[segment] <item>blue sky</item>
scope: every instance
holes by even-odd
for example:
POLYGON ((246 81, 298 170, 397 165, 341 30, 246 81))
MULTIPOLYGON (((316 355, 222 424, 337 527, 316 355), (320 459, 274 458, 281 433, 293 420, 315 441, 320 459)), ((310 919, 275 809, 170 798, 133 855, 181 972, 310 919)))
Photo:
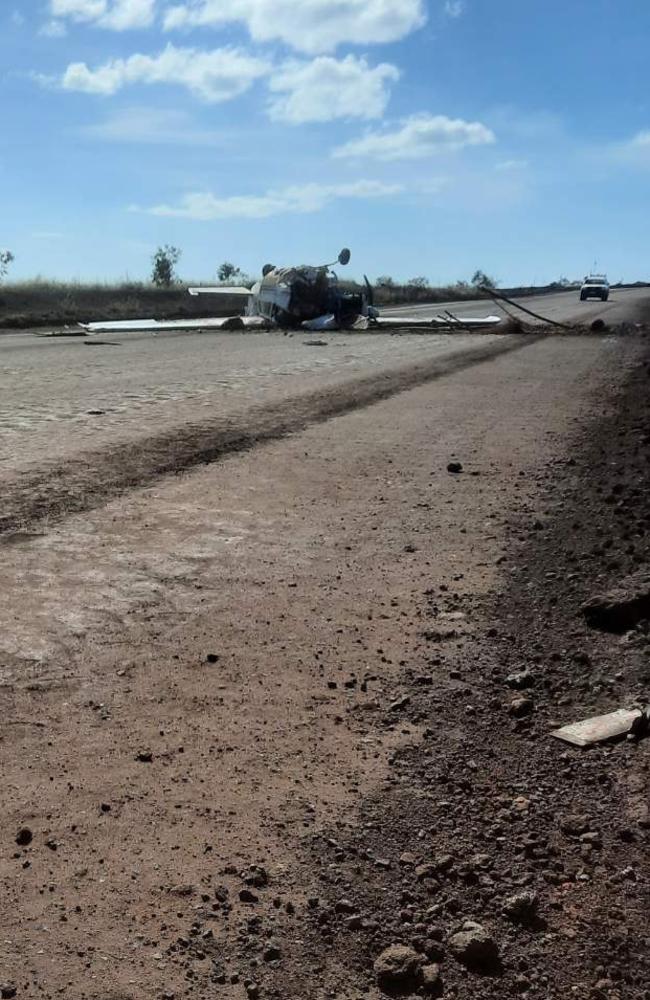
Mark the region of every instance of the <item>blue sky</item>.
POLYGON ((333 258, 344 243, 352 248, 351 275, 425 276, 436 284, 469 277, 478 266, 508 285, 584 275, 595 261, 613 280, 647 278, 650 267, 646 206, 650 187, 650 100, 646 91, 650 4, 641 0, 297 0, 0 0, 0 245, 16 253, 12 278, 146 279, 156 245, 172 242, 184 251, 178 271, 187 279, 209 280, 225 258, 255 275, 265 261, 318 263, 333 258))

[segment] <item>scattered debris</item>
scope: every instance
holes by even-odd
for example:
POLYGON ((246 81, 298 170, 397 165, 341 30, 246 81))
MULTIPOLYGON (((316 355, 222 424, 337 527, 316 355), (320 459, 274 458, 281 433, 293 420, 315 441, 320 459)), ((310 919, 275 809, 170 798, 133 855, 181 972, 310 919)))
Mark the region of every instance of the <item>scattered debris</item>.
POLYGON ((648 714, 639 709, 631 710, 620 709, 604 715, 592 717, 576 723, 570 724, 553 731, 550 735, 579 747, 585 747, 625 736, 637 730, 644 719, 646 727, 648 723, 648 714))
POLYGON ((302 327, 306 330, 311 331, 320 331, 335 330, 338 328, 339 324, 334 313, 329 313, 311 320, 306 321, 302 323, 302 327))
POLYGON ((170 887, 168 891, 172 895, 180 897, 188 897, 194 894, 196 888, 191 884, 181 884, 179 885, 170 887))
POLYGON ((540 315, 517 302, 509 298, 502 293, 491 287, 484 286, 480 286, 480 291, 490 296, 496 302, 504 302, 511 306, 519 309, 523 312, 544 323, 550 325, 563 329, 571 331, 572 327, 569 325, 540 315))

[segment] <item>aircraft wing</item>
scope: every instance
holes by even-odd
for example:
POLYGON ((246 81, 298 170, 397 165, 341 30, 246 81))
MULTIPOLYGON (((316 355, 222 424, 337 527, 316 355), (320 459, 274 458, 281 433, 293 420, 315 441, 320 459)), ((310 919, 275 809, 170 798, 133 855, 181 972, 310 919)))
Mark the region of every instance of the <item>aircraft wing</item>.
POLYGON ((190 295, 197 296, 206 294, 213 295, 236 296, 244 296, 249 297, 253 294, 251 290, 245 287, 213 286, 202 286, 198 287, 190 287, 188 290, 190 295))
POLYGON ((400 316, 378 317, 372 324, 382 328, 407 328, 411 327, 436 328, 446 329, 458 327, 469 328, 488 328, 496 325, 502 321, 502 317, 490 315, 485 317, 438 316, 430 318, 400 316))
POLYGON ((201 319, 196 319, 161 321, 152 319, 138 320, 126 320, 78 324, 90 336, 105 333, 170 332, 190 332, 218 330, 268 329, 270 325, 263 317, 251 316, 236 316, 201 319))

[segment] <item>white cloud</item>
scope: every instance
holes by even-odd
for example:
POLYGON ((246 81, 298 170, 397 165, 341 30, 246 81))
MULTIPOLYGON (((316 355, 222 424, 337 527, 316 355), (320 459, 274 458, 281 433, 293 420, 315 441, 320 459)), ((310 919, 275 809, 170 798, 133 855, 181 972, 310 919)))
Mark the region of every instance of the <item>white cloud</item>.
POLYGON ((445 15, 453 19, 459 18, 465 12, 465 5, 464 0, 445 0, 444 9, 445 15))
POLYGON ((39 30, 39 35, 51 38, 62 38, 66 36, 67 30, 64 22, 52 19, 41 26, 39 30))
POLYGON ((525 169, 529 166, 528 161, 524 159, 511 159, 499 162, 495 165, 495 169, 501 171, 517 171, 525 169))
POLYGON ((92 70, 83 62, 69 65, 61 81, 64 89, 102 95, 113 95, 127 86, 138 84, 170 84, 182 86, 203 100, 214 103, 231 99, 243 93, 258 79, 270 71, 269 64, 238 49, 225 48, 208 51, 180 48, 169 45, 156 56, 135 54, 125 59, 114 59, 92 70))
POLYGON ((156 0, 50 0, 50 9, 54 19, 68 18, 74 21, 92 23, 104 28, 120 31, 148 27, 153 23, 155 15, 156 0))
POLYGON ((195 27, 215 27, 234 22, 244 23, 252 38, 259 42, 282 41, 300 51, 314 54, 332 51, 341 44, 367 45, 397 41, 423 25, 426 19, 424 0, 299 0, 188 0, 167 9, 164 24, 167 30, 195 27))
POLYGON ((338 158, 367 157, 387 161, 393 160, 425 158, 442 152, 454 151, 464 147, 495 143, 495 137, 491 130, 479 122, 468 122, 461 119, 451 119, 445 116, 424 113, 405 118, 397 130, 369 133, 359 139, 353 140, 335 149, 332 155, 338 158))
MULTIPOLYGON (((389 185, 370 180, 361 180, 350 183, 326 185, 313 183, 269 191, 262 195, 248 195, 220 198, 209 192, 190 193, 184 196, 178 206, 158 205, 146 210, 150 214, 157 216, 185 218, 200 221, 241 218, 246 219, 259 219, 286 214, 306 214, 319 212, 331 202, 340 199, 362 199, 384 197, 400 194, 403 189, 400 185, 389 185)), ((136 212, 142 209, 132 208, 136 212)))
POLYGON ((371 68, 365 59, 349 55, 340 61, 326 55, 306 63, 290 62, 278 69, 269 82, 270 90, 279 96, 272 99, 269 108, 270 119, 295 124, 309 122, 322 122, 340 118, 360 118, 369 119, 381 117, 389 100, 389 84, 397 80, 401 74, 396 67, 385 63, 371 68))
POLYGON ((107 142, 141 144, 208 145, 214 145, 223 140, 217 132, 199 129, 190 115, 183 111, 148 107, 128 107, 108 116, 104 121, 81 128, 81 134, 89 138, 107 142))
POLYGON ((616 142, 600 148, 594 154, 599 161, 603 160, 645 170, 650 166, 650 129, 645 129, 640 131, 628 140, 616 142))
POLYGON ((35 231, 31 233, 31 239, 47 241, 58 241, 65 238, 65 234, 58 231, 35 231))
POLYGON ((632 149, 646 151, 650 151, 650 130, 642 130, 635 135, 628 145, 632 149))

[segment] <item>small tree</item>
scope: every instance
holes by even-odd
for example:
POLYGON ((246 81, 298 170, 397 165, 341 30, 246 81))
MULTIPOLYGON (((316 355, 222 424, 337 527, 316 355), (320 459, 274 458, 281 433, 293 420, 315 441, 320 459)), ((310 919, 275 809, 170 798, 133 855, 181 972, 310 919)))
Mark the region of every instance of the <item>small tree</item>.
POLYGON ((152 283, 159 287, 169 288, 174 282, 178 280, 175 270, 177 264, 183 252, 179 248, 169 245, 165 245, 158 248, 152 258, 153 267, 152 274, 152 283))
POLYGON ((379 287, 388 288, 392 288, 395 286, 395 282, 393 278, 386 275, 381 275, 376 280, 376 285, 379 287))
POLYGON ((407 286, 414 289, 426 289, 428 286, 428 279, 422 276, 418 276, 411 279, 407 281, 407 286))
POLYGON ((9 266, 15 259, 14 254, 8 250, 0 250, 0 280, 6 276, 9 266))
POLYGON ((497 288, 497 281, 480 269, 476 270, 471 279, 471 284, 476 287, 480 287, 481 286, 489 288, 497 288))
POLYGON ((229 282, 238 277, 242 274, 241 269, 229 261, 225 261, 220 266, 217 271, 218 280, 223 283, 229 282))

